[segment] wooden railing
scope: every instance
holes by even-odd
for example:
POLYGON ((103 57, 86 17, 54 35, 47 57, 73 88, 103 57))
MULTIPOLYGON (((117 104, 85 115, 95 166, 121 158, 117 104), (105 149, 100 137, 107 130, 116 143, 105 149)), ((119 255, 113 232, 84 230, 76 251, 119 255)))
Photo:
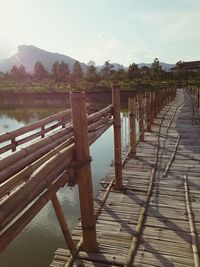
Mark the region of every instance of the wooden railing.
POLYGON ((196 86, 188 86, 186 90, 193 96, 194 100, 194 102, 195 104, 199 111, 200 109, 200 88, 196 86))
POLYGON ((21 145, 29 142, 34 140, 39 137, 44 138, 46 134, 47 133, 51 132, 56 129, 63 128, 65 127, 66 122, 70 119, 71 115, 71 111, 69 109, 68 111, 64 111, 48 117, 48 118, 43 119, 34 123, 28 125, 14 131, 7 133, 4 134, 0 136, 0 142, 2 145, 0 149, 0 154, 2 154, 10 150, 13 152, 16 151, 17 147, 21 145))
MULTIPOLYGON (((5 248, 35 216, 49 200, 51 200, 57 216, 60 225, 68 246, 73 255, 77 250, 71 236, 56 194, 57 191, 66 184, 71 185, 78 183, 81 213, 81 220, 83 236, 81 243, 86 251, 94 251, 96 247, 96 219, 101 209, 101 207, 94 213, 91 169, 90 165, 91 159, 89 150, 89 146, 93 143, 112 125, 114 129, 114 162, 115 176, 106 191, 104 202, 113 185, 117 191, 123 188, 122 168, 126 158, 122 159, 121 134, 120 101, 120 88, 114 85, 112 89, 113 95, 113 103, 104 109, 88 116, 85 101, 85 96, 83 92, 71 92, 71 110, 57 114, 35 123, 6 134, 0 136, 0 142, 11 141, 10 148, 14 151, 18 145, 34 139, 40 135, 42 139, 34 142, 4 158, 0 162, 0 252, 5 248), (59 126, 64 127, 47 136, 43 136, 48 130, 45 125, 56 120, 60 121, 53 124, 54 129, 59 126), (25 134, 37 128, 43 128, 36 134, 32 134, 27 137, 20 138, 22 134, 25 134), (16 144, 11 143, 13 138, 16 144)), ((139 127, 139 140, 144 142, 144 135, 145 131, 150 131, 153 120, 164 106, 170 102, 175 96, 176 90, 173 88, 154 91, 142 91, 129 99, 129 149, 126 155, 134 157, 136 154, 137 135, 136 128, 136 121, 138 121, 139 127)), ((2 150, 9 149, 4 146, 2 150)))

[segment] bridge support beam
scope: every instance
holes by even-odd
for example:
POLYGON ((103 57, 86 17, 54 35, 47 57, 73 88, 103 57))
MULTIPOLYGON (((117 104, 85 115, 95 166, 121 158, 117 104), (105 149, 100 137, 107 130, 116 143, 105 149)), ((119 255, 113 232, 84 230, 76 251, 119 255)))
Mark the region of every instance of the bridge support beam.
POLYGON ((135 101, 135 97, 131 97, 133 98, 129 98, 129 123, 130 139, 130 148, 131 146, 130 155, 131 157, 135 157, 136 155, 136 127, 135 123, 136 117, 135 101))
POLYGON ((140 92, 138 96, 139 112, 139 140, 143 142, 144 140, 144 113, 143 98, 143 94, 141 93, 140 92))
POLYGON ((71 92, 71 98, 72 118, 74 134, 75 142, 76 161, 77 167, 75 164, 75 171, 78 184, 80 201, 81 219, 83 239, 83 247, 86 252, 93 252, 97 249, 96 232, 96 228, 94 212, 93 194, 92 179, 90 161, 89 145, 88 136, 88 128, 87 115, 85 101, 85 96, 84 92, 71 92))
POLYGON ((122 190, 123 183, 122 180, 122 162, 121 143, 121 126, 120 107, 120 87, 116 85, 113 85, 112 88, 112 98, 113 108, 114 128, 114 156, 115 176, 115 189, 118 190, 122 190))
POLYGON ((146 94, 147 108, 147 131, 149 131, 150 133, 151 129, 151 92, 147 91, 146 94))

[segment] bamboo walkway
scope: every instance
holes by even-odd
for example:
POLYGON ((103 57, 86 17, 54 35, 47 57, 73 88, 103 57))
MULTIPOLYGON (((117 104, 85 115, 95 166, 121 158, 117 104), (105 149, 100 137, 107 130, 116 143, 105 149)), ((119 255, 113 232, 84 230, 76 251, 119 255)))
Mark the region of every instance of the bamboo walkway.
MULTIPOLYGON (((59 248, 55 253, 54 258, 50 266, 53 267, 76 266, 178 266, 192 266, 199 267, 199 256, 198 247, 200 247, 200 173, 200 118, 194 107, 193 99, 183 90, 178 90, 175 100, 166 106, 154 121, 151 132, 145 132, 145 141, 138 144, 136 158, 129 158, 126 162, 123 169, 123 192, 116 191, 112 188, 104 205, 97 219, 96 227, 97 231, 98 249, 95 253, 86 253, 80 250, 72 264, 68 262, 71 257, 69 250, 59 248)), ((105 195, 111 187, 101 189, 98 198, 95 202, 96 211, 102 203, 105 195)), ((79 224, 71 234, 75 241, 79 242, 81 238, 81 227, 79 224)), ((107 177, 101 183, 108 184, 113 178, 115 172, 111 169, 107 177)))

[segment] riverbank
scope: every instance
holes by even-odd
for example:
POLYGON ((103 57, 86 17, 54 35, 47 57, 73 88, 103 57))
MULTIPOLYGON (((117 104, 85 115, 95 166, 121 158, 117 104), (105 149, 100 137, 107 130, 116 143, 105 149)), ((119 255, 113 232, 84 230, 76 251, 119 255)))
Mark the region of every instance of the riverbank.
MULTIPOLYGON (((15 106, 19 107, 20 106, 26 107, 25 106, 43 107, 45 104, 45 107, 55 107, 53 106, 62 107, 69 106, 69 104, 70 92, 66 91, 67 92, 35 92, 19 91, 21 92, 13 91, 0 91, 0 100, 1 108, 5 107, 9 105, 15 106)), ((97 91, 86 91, 86 97, 87 101, 91 103, 95 102, 95 104, 101 103, 101 107, 103 102, 106 105, 111 102, 111 90, 99 90, 97 91)), ((125 90, 121 91, 121 97, 122 101, 127 99, 130 95, 136 94, 137 90, 125 90)))

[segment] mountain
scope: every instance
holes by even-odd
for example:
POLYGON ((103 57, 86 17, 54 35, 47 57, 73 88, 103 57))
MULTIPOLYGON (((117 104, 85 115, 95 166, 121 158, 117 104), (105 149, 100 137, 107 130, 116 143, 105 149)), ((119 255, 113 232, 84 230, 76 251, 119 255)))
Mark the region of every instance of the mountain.
MULTIPOLYGON (((175 64, 171 64, 162 62, 160 62, 160 66, 161 65, 163 70, 168 71, 173 67, 175 66, 175 64)), ((114 66, 114 70, 118 70, 118 69, 122 68, 126 70, 129 68, 127 67, 126 67, 117 63, 109 63, 112 64, 114 66)), ((151 68, 152 63, 137 63, 139 64, 135 64, 140 68, 144 66, 146 66, 150 68, 151 68)), ((101 66, 96 66, 97 70, 99 71, 105 66, 103 65, 99 65, 101 66)))
MULTIPOLYGON (((59 61, 59 62, 63 61, 68 64, 69 64, 70 69, 72 70, 74 63, 76 59, 70 57, 62 54, 49 52, 31 45, 20 45, 18 48, 18 52, 9 58, 7 59, 0 59, 0 72, 5 72, 10 70, 14 65, 19 66, 22 64, 25 66, 27 72, 32 73, 33 73, 35 63, 38 61, 41 61, 47 70, 51 70, 52 66, 55 61, 59 61)), ((170 64, 162 62, 159 63, 161 64, 163 69, 167 71, 171 68, 175 66, 175 64, 170 64)), ((126 70, 128 69, 117 63, 111 63, 114 67, 115 71, 122 67, 126 70)), ((151 67, 152 63, 138 63, 138 67, 147 66, 147 67, 151 67)), ((83 71, 85 72, 88 66, 84 63, 80 63, 83 71)), ((99 66, 96 66, 97 70, 99 71, 105 66, 103 65, 99 66)))
MULTIPOLYGON (((50 71, 54 62, 59 60, 59 62, 63 61, 68 64, 69 64, 70 69, 72 69, 74 64, 74 62, 77 60, 62 54, 49 52, 31 45, 22 45, 18 47, 18 52, 14 55, 0 63, 0 71, 1 71, 5 72, 10 70, 14 65, 19 66, 22 64, 24 65, 27 71, 28 72, 33 73, 35 63, 40 60, 45 67, 45 68, 50 71)), ((87 67, 87 65, 83 63, 80 63, 83 71, 85 71, 87 67)))
MULTIPOLYGON (((123 66, 123 65, 116 63, 111 63, 109 64, 113 65, 113 69, 116 70, 118 70, 122 68, 125 69, 126 69, 128 68, 123 66)), ((100 71, 102 71, 100 70, 106 66, 104 65, 103 65, 96 66, 97 70, 100 71)))
MULTIPOLYGON (((163 70, 168 71, 173 67, 175 66, 175 64, 171 64, 162 62, 160 62, 160 66, 161 65, 163 70)), ((142 66, 146 66, 150 68, 152 64, 153 63, 139 63, 137 64, 139 68, 144 67, 142 66)))

